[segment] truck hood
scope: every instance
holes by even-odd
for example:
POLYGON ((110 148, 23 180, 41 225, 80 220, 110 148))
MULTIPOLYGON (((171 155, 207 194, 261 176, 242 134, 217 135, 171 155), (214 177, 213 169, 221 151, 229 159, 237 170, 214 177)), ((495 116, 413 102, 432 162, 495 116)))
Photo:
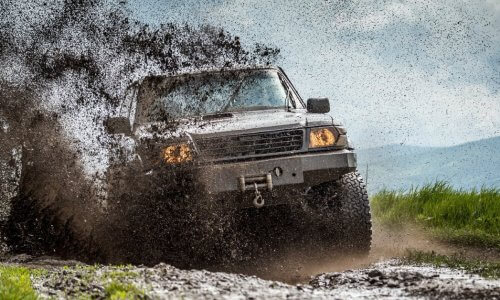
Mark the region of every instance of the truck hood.
POLYGON ((323 126, 334 125, 341 126, 342 124, 326 114, 312 114, 303 109, 290 112, 281 109, 277 110, 271 110, 240 112, 234 112, 232 117, 225 117, 208 120, 196 119, 189 119, 181 120, 176 124, 168 124, 161 122, 156 122, 144 124, 136 127, 134 131, 135 136, 140 139, 174 139, 178 138, 204 136, 208 137, 215 136, 230 135, 296 128, 301 128, 311 126, 323 126))

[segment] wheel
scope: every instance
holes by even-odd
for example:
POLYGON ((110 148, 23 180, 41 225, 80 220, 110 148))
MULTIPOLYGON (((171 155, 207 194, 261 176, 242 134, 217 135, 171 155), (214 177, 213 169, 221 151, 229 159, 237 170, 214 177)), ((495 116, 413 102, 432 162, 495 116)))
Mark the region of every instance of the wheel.
POLYGON ((370 251, 372 234, 372 226, 370 209, 368 196, 366 188, 361 176, 357 172, 354 172, 343 175, 336 183, 339 192, 338 199, 341 208, 338 212, 338 217, 342 226, 341 237, 344 245, 360 253, 367 253, 370 251))
POLYGON ((337 246, 352 253, 363 254, 368 254, 371 246, 372 228, 370 208, 366 187, 360 175, 356 172, 352 172, 344 175, 334 182, 329 182, 313 188, 309 198, 313 208, 319 215, 320 220, 316 221, 322 227, 321 236, 322 240, 331 243, 335 242, 337 246))

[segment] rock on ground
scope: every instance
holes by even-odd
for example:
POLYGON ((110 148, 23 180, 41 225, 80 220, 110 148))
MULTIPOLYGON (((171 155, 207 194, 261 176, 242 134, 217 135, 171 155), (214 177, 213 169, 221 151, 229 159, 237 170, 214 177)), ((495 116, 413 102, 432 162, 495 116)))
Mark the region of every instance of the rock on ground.
POLYGON ((197 270, 182 270, 166 264, 160 264, 154 267, 130 266, 91 266, 68 262, 69 267, 62 267, 63 263, 49 259, 35 259, 21 264, 28 266, 46 269, 48 271, 32 278, 34 288, 45 298, 57 299, 76 298, 86 295, 94 299, 104 299, 107 294, 106 288, 113 282, 130 285, 144 293, 140 298, 149 299, 300 299, 308 298, 321 299, 371 299, 375 298, 390 299, 406 298, 411 299, 431 298, 458 299, 500 299, 500 280, 487 279, 459 270, 426 266, 405 265, 400 260, 390 260, 376 263, 367 268, 320 274, 314 277, 307 283, 292 285, 280 282, 260 279, 254 276, 197 270))

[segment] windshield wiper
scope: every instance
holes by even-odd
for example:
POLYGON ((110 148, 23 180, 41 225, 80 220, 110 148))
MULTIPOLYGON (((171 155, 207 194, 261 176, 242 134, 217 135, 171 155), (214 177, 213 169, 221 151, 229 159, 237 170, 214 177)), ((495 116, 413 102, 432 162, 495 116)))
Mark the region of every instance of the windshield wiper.
POLYGON ((205 115, 202 116, 202 120, 209 120, 223 118, 229 118, 233 117, 233 114, 228 112, 220 112, 222 113, 218 113, 205 115))
POLYGON ((228 102, 224 105, 223 109, 219 112, 222 112, 227 111, 230 106, 231 108, 231 106, 243 84, 243 82, 246 77, 245 75, 245 77, 241 78, 236 87, 234 91, 229 98, 228 102))
POLYGON ((277 109, 282 109, 282 106, 278 107, 274 106, 248 106, 246 107, 240 107, 234 108, 229 111, 233 112, 237 112, 252 111, 262 110, 277 109))

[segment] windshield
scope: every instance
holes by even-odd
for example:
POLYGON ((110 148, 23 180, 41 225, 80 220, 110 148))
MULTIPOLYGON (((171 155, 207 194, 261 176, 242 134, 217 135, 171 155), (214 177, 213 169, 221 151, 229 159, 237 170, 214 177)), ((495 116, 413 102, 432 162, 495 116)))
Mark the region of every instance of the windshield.
POLYGON ((214 114, 226 112, 279 108, 285 108, 287 101, 287 91, 275 70, 253 70, 249 71, 241 71, 199 74, 158 78, 144 83, 139 98, 138 123, 177 119, 193 116, 214 114))

